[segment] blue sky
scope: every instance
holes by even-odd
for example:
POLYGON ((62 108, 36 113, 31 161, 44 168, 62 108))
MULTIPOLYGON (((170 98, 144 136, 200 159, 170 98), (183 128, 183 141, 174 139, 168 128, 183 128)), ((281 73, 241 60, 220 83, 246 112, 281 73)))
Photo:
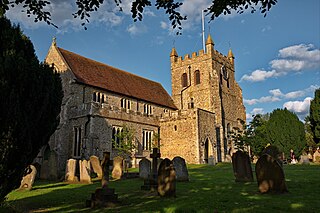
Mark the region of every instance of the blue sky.
MULTIPOLYGON (((274 6, 265 18, 258 12, 252 14, 248 11, 241 15, 234 13, 230 15, 221 17, 209 23, 206 22, 206 35, 210 32, 215 44, 215 49, 226 55, 230 46, 235 56, 236 79, 241 86, 248 119, 255 113, 270 113, 273 109, 286 107, 297 114, 302 119, 308 114, 310 101, 314 96, 314 90, 320 86, 320 0, 279 0, 278 4, 274 6)), ((171 50, 174 45, 180 57, 202 49, 201 26, 201 9, 210 4, 210 0, 181 0, 184 4, 181 8, 181 13, 187 15, 188 19, 183 25, 183 31, 181 36, 176 36, 172 31, 166 15, 163 10, 158 11, 153 7, 146 9, 143 22, 132 22, 130 11, 130 0, 122 0, 123 12, 119 12, 112 0, 105 0, 105 4, 96 13, 92 14, 87 30, 82 29, 80 20, 74 20, 71 14, 76 11, 74 4, 75 0, 62 1, 56 0, 49 7, 53 21, 60 29, 56 29, 43 23, 35 23, 24 14, 19 12, 21 8, 16 7, 8 12, 7 16, 15 23, 19 23, 25 34, 29 36, 34 45, 39 60, 43 61, 54 37, 56 37, 58 46, 84 56, 113 66, 161 83, 171 95, 170 63, 169 56, 171 50)))

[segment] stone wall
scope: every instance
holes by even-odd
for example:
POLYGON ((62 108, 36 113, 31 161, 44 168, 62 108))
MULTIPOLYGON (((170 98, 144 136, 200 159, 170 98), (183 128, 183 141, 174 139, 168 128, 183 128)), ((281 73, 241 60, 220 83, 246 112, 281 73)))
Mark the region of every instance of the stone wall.
POLYGON ((168 117, 160 119, 160 149, 162 158, 167 158, 172 159, 176 156, 180 156, 184 158, 188 164, 200 164, 199 151, 198 129, 197 120, 197 109, 191 109, 189 110, 183 110, 173 113, 168 117))

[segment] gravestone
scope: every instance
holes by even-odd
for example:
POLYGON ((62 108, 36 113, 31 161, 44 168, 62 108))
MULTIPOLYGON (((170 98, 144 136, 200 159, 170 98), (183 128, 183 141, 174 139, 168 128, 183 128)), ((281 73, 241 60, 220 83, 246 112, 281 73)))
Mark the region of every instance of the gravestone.
POLYGON ((98 157, 93 155, 93 156, 90 157, 90 162, 93 170, 97 175, 98 179, 101 179, 102 177, 102 169, 99 158, 98 157))
POLYGON ((189 181, 189 176, 188 171, 185 160, 184 158, 177 156, 178 157, 174 157, 172 161, 173 162, 173 166, 175 170, 176 176, 176 180, 179 181, 189 181))
POLYGON ((31 190, 37 173, 37 171, 35 167, 36 166, 30 165, 26 168, 26 169, 19 188, 21 190, 31 190))
POLYGON ((143 158, 144 159, 140 160, 139 165, 139 177, 145 180, 149 178, 151 173, 151 161, 147 160, 149 159, 143 158))
POLYGON ((286 186, 284 172, 282 167, 278 161, 270 155, 266 154, 263 154, 257 161, 255 169, 259 190, 262 193, 272 192, 279 193, 283 193, 288 191, 286 186))
POLYGON ((57 180, 58 178, 57 161, 58 157, 56 152, 52 151, 51 151, 49 155, 48 163, 48 167, 49 173, 47 179, 52 180, 57 180))
POLYGON ((141 187, 142 190, 149 190, 156 191, 157 189, 158 169, 158 158, 162 157, 160 153, 158 153, 158 148, 153 148, 153 150, 152 154, 150 154, 151 159, 152 157, 152 169, 150 177, 146 180, 144 180, 144 185, 142 186, 141 187))
POLYGON ((310 163, 308 155, 303 155, 301 156, 300 157, 300 161, 299 162, 300 164, 304 164, 309 165, 310 163))
POLYGON ((210 155, 208 159, 208 165, 215 165, 215 160, 214 156, 210 155))
POLYGON ((83 183, 92 183, 90 175, 90 161, 84 160, 79 160, 80 176, 80 182, 83 183))
POLYGON ((313 157, 313 162, 318 163, 320 163, 320 150, 318 149, 314 152, 313 157))
POLYGON ((40 175, 40 179, 46 180, 49 179, 49 162, 48 160, 44 160, 41 166, 40 175))
POLYGON ((115 179, 121 179, 122 173, 123 175, 123 158, 119 156, 118 156, 113 159, 113 163, 112 178, 115 179))
POLYGON ((78 182, 78 177, 75 175, 76 171, 76 166, 77 160, 73 159, 69 159, 68 161, 67 159, 66 171, 65 180, 68 182, 78 182))
POLYGON ((176 174, 173 166, 173 162, 167 158, 165 158, 161 163, 159 167, 158 174, 158 182, 157 180, 158 186, 158 194, 162 197, 166 197, 175 196, 176 194, 176 174))
POLYGON ((118 201, 118 196, 113 188, 108 188, 109 176, 109 169, 110 165, 112 162, 110 159, 110 152, 104 152, 104 157, 102 163, 102 178, 101 183, 102 187, 101 188, 97 188, 94 193, 91 194, 91 199, 86 201, 86 206, 89 207, 93 208, 98 207, 113 207, 117 205, 118 201))
POLYGON ((240 151, 238 151, 232 155, 232 160, 233 170, 236 182, 252 182, 253 180, 253 175, 250 158, 249 155, 244 152, 240 151))

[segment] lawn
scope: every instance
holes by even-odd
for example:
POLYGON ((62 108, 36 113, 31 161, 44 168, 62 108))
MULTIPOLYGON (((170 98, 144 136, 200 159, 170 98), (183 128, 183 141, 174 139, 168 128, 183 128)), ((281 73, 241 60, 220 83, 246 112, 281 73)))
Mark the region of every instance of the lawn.
POLYGON ((36 181, 32 191, 14 191, 9 194, 4 208, 0 210, 8 212, 11 208, 17 212, 131 212, 201 212, 269 212, 320 212, 319 194, 320 190, 320 165, 284 165, 284 169, 289 193, 283 194, 259 194, 256 182, 248 183, 235 183, 232 169, 232 165, 228 163, 221 163, 215 166, 203 165, 189 165, 190 182, 177 182, 177 189, 176 198, 160 198, 154 192, 142 191, 139 189, 143 182, 141 179, 130 179, 110 182, 110 187, 114 188, 119 197, 120 205, 114 208, 96 209, 90 209, 85 207, 85 202, 96 188, 100 186, 100 182, 96 181, 92 184, 87 185, 77 184, 68 184, 61 182, 52 182, 36 181))

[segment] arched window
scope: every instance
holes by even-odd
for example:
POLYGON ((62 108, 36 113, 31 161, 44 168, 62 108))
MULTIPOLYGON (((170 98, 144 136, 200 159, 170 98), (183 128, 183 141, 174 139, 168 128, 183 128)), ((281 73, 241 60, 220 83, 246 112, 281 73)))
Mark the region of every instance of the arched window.
POLYGON ((200 84, 200 71, 198 70, 196 70, 194 74, 196 74, 194 76, 194 80, 196 85, 199 84, 200 84))
POLYGON ((185 73, 183 73, 181 79, 181 83, 182 87, 186 87, 188 83, 187 76, 187 74, 185 73))

